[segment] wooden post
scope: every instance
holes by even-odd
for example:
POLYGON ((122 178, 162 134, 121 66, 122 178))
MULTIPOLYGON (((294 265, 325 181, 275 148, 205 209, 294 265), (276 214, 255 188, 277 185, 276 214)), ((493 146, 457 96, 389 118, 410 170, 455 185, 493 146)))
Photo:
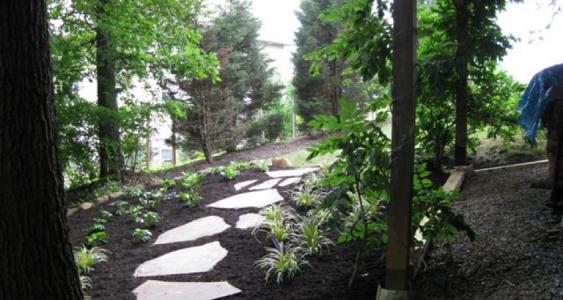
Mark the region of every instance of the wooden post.
POLYGON ((385 290, 408 291, 409 267, 409 255, 411 235, 410 225, 411 221, 411 207, 414 158, 414 139, 415 105, 416 97, 415 93, 416 79, 415 73, 416 51, 416 0, 394 0, 393 19, 393 75, 392 94, 393 98, 392 109, 392 148, 391 159, 390 200, 388 219, 388 232, 389 238, 387 252, 385 290))

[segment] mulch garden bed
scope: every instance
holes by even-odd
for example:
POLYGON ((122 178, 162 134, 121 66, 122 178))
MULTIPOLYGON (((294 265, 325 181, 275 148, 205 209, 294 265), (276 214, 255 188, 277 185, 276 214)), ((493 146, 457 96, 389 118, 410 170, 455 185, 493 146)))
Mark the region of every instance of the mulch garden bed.
POLYGON ((554 217, 551 210, 544 205, 550 194, 549 190, 531 189, 530 184, 534 179, 546 177, 547 166, 540 166, 519 170, 500 171, 492 173, 475 175, 466 179, 461 200, 456 203, 454 209, 464 215, 467 222, 478 235, 478 240, 472 243, 464 236, 460 235, 452 244, 453 262, 445 251, 434 249, 427 260, 427 269, 420 275, 415 284, 416 298, 423 299, 563 299, 563 243, 547 238, 547 229, 561 226, 547 222, 554 217))
MULTIPOLYGON (((383 281, 384 263, 381 259, 381 252, 370 253, 364 257, 353 287, 348 289, 347 284, 352 271, 357 245, 351 244, 335 246, 321 257, 308 257, 311 267, 304 267, 304 271, 295 277, 293 281, 279 285, 265 282, 263 271, 256 268, 254 262, 266 254, 264 246, 253 237, 250 230, 238 230, 234 226, 241 214, 260 211, 257 209, 247 209, 229 210, 209 208, 205 205, 235 194, 233 183, 253 179, 268 180, 267 174, 256 170, 242 171, 233 182, 227 182, 221 175, 208 175, 199 189, 204 199, 196 208, 188 208, 176 199, 162 201, 157 210, 162 219, 153 232, 153 239, 147 244, 134 244, 131 240, 131 234, 136 224, 124 216, 115 216, 105 225, 110 241, 101 247, 111 251, 108 262, 97 264, 92 275, 93 287, 86 292, 94 299, 136 299, 132 291, 148 279, 186 282, 227 281, 243 291, 239 294, 226 299, 374 299, 378 282, 383 281), (144 278, 134 278, 133 273, 141 263, 172 251, 188 247, 202 245, 212 241, 219 241, 222 246, 229 251, 227 257, 217 264, 213 270, 207 273, 144 278), (163 232, 199 218, 213 215, 220 216, 233 227, 217 235, 190 242, 151 246, 158 235, 163 232)), ((99 209, 114 210, 108 203, 104 203, 89 210, 77 212, 69 218, 71 241, 74 246, 80 246, 87 231, 99 214, 99 209)), ((277 189, 287 200, 291 186, 277 189)))

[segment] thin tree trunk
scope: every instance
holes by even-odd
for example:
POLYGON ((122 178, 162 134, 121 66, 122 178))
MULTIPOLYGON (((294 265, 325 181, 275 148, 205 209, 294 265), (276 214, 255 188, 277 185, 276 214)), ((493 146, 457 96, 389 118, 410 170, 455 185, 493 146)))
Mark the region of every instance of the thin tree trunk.
MULTIPOLYGON (((103 108, 103 112, 100 116, 99 129, 98 128, 99 146, 100 174, 101 178, 111 177, 117 179, 121 179, 124 165, 123 158, 121 151, 119 130, 119 126, 111 115, 118 111, 116 83, 116 73, 114 64, 115 60, 115 50, 111 43, 110 39, 102 26, 97 26, 96 31, 96 54, 98 105, 103 108)), ((98 22, 104 18, 104 8, 108 4, 108 0, 100 0, 100 4, 97 10, 97 14, 98 22)))
POLYGON ((79 279, 68 235, 68 229, 64 203, 62 169, 57 147, 53 91, 50 64, 46 2, 39 0, 2 0, 0 4, 0 195, 2 206, 0 212, 0 299, 83 299, 79 279))
POLYGON ((213 153, 210 141, 210 134, 208 131, 208 108, 204 100, 202 100, 201 103, 202 110, 201 108, 200 125, 200 133, 202 150, 204 154, 205 158, 208 163, 213 163, 214 161, 212 153, 213 153))
POLYGON ((455 155, 455 165, 467 165, 467 154, 468 132, 467 125, 468 103, 468 57, 469 35, 469 13, 466 0, 454 0, 454 4, 456 11, 456 33, 457 47, 455 60, 456 76, 456 110, 455 155))
POLYGON ((171 133, 172 154, 172 165, 175 166, 176 166, 177 162, 177 158, 176 157, 177 153, 176 140, 176 128, 174 120, 172 120, 171 133))

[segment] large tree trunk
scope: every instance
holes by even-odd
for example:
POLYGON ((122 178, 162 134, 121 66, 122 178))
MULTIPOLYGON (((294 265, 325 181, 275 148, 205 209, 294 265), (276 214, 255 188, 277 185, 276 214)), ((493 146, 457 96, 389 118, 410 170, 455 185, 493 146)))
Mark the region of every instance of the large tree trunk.
MULTIPOLYGON (((101 25, 96 27, 96 56, 97 82, 98 104, 103 110, 100 116, 98 132, 99 142, 100 177, 103 178, 111 177, 117 179, 121 179, 124 165, 120 142, 119 127, 115 119, 112 115, 118 111, 115 64, 115 50, 107 34, 101 25)), ((104 17, 104 8, 108 4, 108 0, 101 0, 97 12, 98 25, 104 17)))
POLYGON ((0 4, 0 195, 2 205, 0 212, 0 299, 83 299, 78 274, 69 240, 63 195, 63 179, 56 141, 53 89, 50 67, 46 2, 41 0, 2 0, 0 4))
POLYGON ((468 103, 468 70, 469 22, 469 13, 467 5, 467 0, 453 0, 456 11, 456 33, 457 47, 455 60, 456 76, 456 116, 455 120, 456 124, 455 143, 455 164, 460 166, 467 164, 467 154, 468 132, 467 125, 468 103))
POLYGON ((208 117, 209 109, 204 99, 202 99, 201 102, 200 129, 199 127, 200 135, 201 145, 205 158, 208 163, 212 163, 214 162, 212 146, 211 145, 211 139, 209 130, 208 125, 209 120, 208 117))

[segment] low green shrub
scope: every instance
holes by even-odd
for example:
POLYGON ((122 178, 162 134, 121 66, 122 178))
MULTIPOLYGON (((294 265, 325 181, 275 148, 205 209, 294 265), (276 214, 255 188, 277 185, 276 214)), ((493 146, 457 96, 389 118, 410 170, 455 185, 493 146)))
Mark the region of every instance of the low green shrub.
POLYGON ((150 230, 146 229, 135 228, 132 234, 132 238, 133 242, 138 243, 145 243, 149 241, 152 237, 152 233, 150 230))
POLYGON ((75 261, 79 270, 80 274, 87 274, 91 273, 94 269, 95 265, 101 262, 106 262, 108 259, 108 255, 109 251, 98 247, 93 247, 90 249, 84 246, 82 248, 77 248, 74 252, 75 261))

